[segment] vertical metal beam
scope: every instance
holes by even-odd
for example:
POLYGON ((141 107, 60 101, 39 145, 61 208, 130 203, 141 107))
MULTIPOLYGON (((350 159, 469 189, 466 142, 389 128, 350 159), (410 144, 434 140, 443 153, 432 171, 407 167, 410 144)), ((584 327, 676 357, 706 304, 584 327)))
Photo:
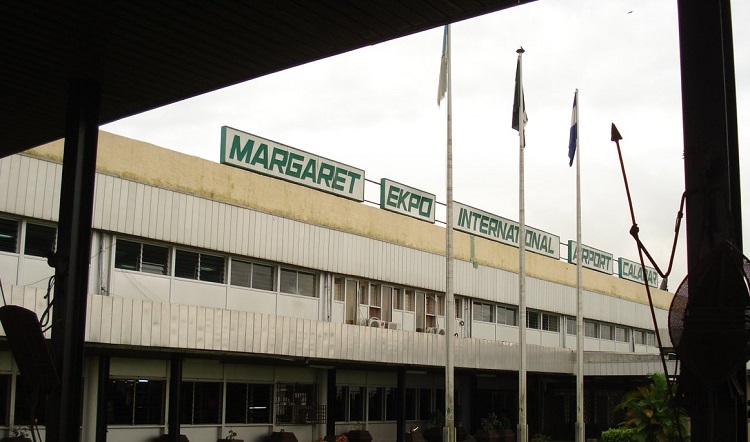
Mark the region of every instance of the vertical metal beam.
POLYGON ((327 371, 327 407, 326 420, 326 440, 331 442, 335 440, 336 432, 335 428, 336 414, 336 394, 337 390, 336 379, 336 368, 332 368, 327 371))
POLYGON ((171 356, 170 369, 169 396, 168 427, 168 436, 167 440, 170 442, 179 442, 180 434, 180 421, 181 387, 183 368, 183 356, 179 354, 175 354, 171 356))
POLYGON ((110 356, 106 355, 99 356, 99 363, 98 367, 99 371, 98 376, 98 395, 96 417, 96 442, 106 442, 107 438, 107 410, 110 368, 110 356))
MULTIPOLYGON (((678 9, 681 67, 685 177, 687 196, 686 220, 688 267, 691 273, 702 258, 712 248, 727 239, 742 251, 741 218, 736 101, 730 0, 678 1, 678 9)), ((747 441, 745 389, 745 370, 743 366, 737 373, 738 388, 728 385, 713 392, 708 391, 688 370, 683 370, 680 381, 688 400, 693 439, 707 441, 747 441)))
POLYGON ((79 441, 82 416, 82 388, 86 315, 94 186, 98 133, 100 91, 97 83, 87 80, 73 80, 69 86, 69 90, 65 138, 55 273, 55 288, 52 333, 52 343, 55 362, 62 383, 51 395, 47 436, 47 442, 79 441))
POLYGON ((406 390, 406 369, 403 367, 399 367, 397 374, 396 399, 396 442, 404 442, 405 440, 406 427, 405 414, 406 390))

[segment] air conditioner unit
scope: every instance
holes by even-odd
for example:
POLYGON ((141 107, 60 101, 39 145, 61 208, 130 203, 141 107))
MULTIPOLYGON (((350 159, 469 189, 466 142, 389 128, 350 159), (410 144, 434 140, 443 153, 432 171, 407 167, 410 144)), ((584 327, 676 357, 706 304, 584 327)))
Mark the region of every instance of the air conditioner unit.
POLYGON ((446 334, 445 329, 441 328, 440 327, 436 333, 440 335, 444 335, 446 334))
POLYGON ((427 327, 425 331, 427 333, 437 334, 438 332, 438 328, 436 327, 427 327))
POLYGON ((394 322, 387 322, 386 328, 396 330, 399 328, 399 324, 394 322))
POLYGON ((374 317, 369 319, 369 324, 367 324, 371 327, 381 328, 385 328, 386 326, 386 322, 381 320, 378 317, 374 317))

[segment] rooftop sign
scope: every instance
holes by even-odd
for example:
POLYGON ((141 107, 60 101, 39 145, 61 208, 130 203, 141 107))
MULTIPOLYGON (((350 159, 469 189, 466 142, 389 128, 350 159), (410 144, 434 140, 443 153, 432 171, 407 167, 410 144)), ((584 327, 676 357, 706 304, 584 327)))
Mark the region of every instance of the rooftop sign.
MULTIPOLYGON (((636 282, 643 283, 644 279, 643 274, 643 270, 640 263, 628 260, 624 258, 619 258, 618 262, 619 264, 619 276, 620 278, 636 282)), ((658 274, 655 269, 646 266, 646 276, 648 280, 648 284, 653 287, 658 287, 658 274)))
MULTIPOLYGON (((516 247, 520 246, 518 239, 520 227, 518 223, 465 205, 454 201, 453 208, 453 225, 454 229, 516 247)), ((560 240, 558 236, 526 226, 526 235, 525 242, 527 250, 559 260, 560 256, 559 248, 560 240)))
POLYGON ((380 208, 409 216, 432 223, 435 223, 435 205, 436 199, 435 195, 383 178, 381 182, 380 208))
MULTIPOLYGON (((605 273, 611 275, 613 274, 613 255, 609 253, 605 252, 589 247, 584 244, 581 248, 582 262, 582 266, 587 268, 605 273)), ((577 264, 577 243, 572 240, 568 240, 568 263, 577 264)))
POLYGON ((221 142, 220 163, 237 167, 316 189, 361 202, 364 198, 364 187, 365 171, 303 151, 225 126, 221 130, 221 142))

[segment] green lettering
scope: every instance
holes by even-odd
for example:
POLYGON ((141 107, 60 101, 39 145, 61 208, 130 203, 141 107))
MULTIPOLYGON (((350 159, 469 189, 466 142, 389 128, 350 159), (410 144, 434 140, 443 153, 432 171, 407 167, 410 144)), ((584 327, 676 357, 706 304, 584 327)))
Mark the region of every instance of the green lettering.
POLYGON ((361 178, 361 175, 353 171, 348 171, 348 176, 352 178, 349 190, 350 195, 354 190, 354 186, 356 181, 361 178))
POLYGON ((321 163, 319 170, 319 173, 317 178, 316 183, 319 184, 324 181, 327 187, 331 187, 331 181, 333 178, 335 172, 335 168, 331 165, 326 163, 321 163))
POLYGON ((408 208, 406 204, 406 197, 412 193, 408 192, 405 192, 401 189, 400 195, 398 199, 398 206, 399 208, 403 208, 403 210, 408 211, 408 208))
POLYGON ((257 164, 261 164, 264 168, 268 170, 268 147, 265 143, 261 143, 256 151, 250 164, 253 166, 257 164))
POLYGON ((231 159, 235 159, 239 161, 243 161, 249 164, 252 151, 254 144, 254 140, 248 139, 244 146, 245 147, 240 147, 240 135, 235 135, 233 139, 229 157, 231 159))
POLYGON ((388 195, 386 200, 386 204, 392 207, 398 208, 397 202, 400 190, 398 187, 392 186, 388 189, 388 195))
POLYGON ((460 207, 459 212, 458 221, 458 225, 462 227, 469 228, 470 219, 469 216, 469 212, 465 209, 460 207))
POLYGON ((432 213, 432 206, 433 202, 432 199, 428 198, 423 198, 421 203, 420 206, 419 214, 422 216, 426 217, 430 217, 432 213), (425 207, 426 204, 426 209, 425 207))
POLYGON ((339 191, 344 191, 344 187, 338 183, 344 183, 346 180, 346 170, 337 167, 335 170, 335 175, 332 188, 339 191), (342 171, 343 173, 343 178, 342 175, 342 171))
POLYGON ((269 171, 273 171, 274 165, 278 166, 278 172, 284 174, 284 168, 286 164, 288 157, 288 152, 280 149, 274 148, 272 154, 271 160, 269 166, 269 171))
POLYGON ((286 171, 286 175, 296 178, 300 178, 301 171, 302 167, 302 163, 300 161, 304 160, 304 157, 298 154, 289 151, 289 158, 288 165, 286 171))
POLYGON ((317 162, 314 158, 310 158, 307 163, 301 176, 302 180, 310 179, 314 182, 316 182, 316 177, 317 173, 316 170, 317 162))

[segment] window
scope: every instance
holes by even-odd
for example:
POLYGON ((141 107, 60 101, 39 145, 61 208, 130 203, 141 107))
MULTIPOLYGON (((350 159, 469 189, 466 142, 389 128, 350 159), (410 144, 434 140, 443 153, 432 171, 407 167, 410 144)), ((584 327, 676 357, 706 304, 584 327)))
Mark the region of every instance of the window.
POLYGON ((315 280, 315 274, 295 270, 282 268, 280 276, 280 291, 285 293, 316 297, 315 280))
POLYGON ((473 302, 473 319, 477 321, 489 322, 493 322, 493 307, 491 304, 487 304, 478 302, 473 302))
POLYGON ((404 293, 405 310, 407 311, 414 312, 415 310, 415 298, 414 291, 412 290, 405 290, 404 293))
POLYGON ((272 291, 274 284, 274 268, 273 266, 247 262, 233 259, 231 262, 231 285, 263 290, 272 291))
POLYGON ((403 299, 401 291, 401 289, 395 288, 393 288, 392 292, 393 308, 399 310, 403 310, 404 308, 403 299))
POLYGON ((385 387, 385 420, 390 421, 395 421, 397 418, 397 389, 394 387, 385 387))
POLYGON ((33 416, 31 409, 31 402, 39 388, 31 385, 23 375, 18 375, 16 382, 16 399, 14 408, 15 414, 15 425, 28 425, 35 422, 40 425, 44 425, 46 422, 45 411, 47 407, 46 402, 46 395, 40 394, 36 395, 37 400, 35 406, 33 416))
POLYGON ((0 251, 14 253, 18 253, 18 235, 19 225, 18 221, 0 218, 0 251))
POLYGON ((569 317, 567 318, 566 319, 566 329, 567 334, 572 335, 577 335, 577 323, 575 318, 571 318, 569 317))
POLYGON ((623 327, 615 327, 615 340, 621 342, 629 342, 629 336, 628 329, 623 327))
POLYGON ((610 340, 614 340, 614 330, 612 326, 607 324, 600 324, 600 337, 601 339, 610 340))
POLYGON ((169 275, 169 248, 155 245, 142 243, 123 239, 117 239, 115 254, 115 267, 121 269, 139 271, 147 273, 165 275, 169 275))
POLYGON ((222 396, 222 384, 219 382, 199 382, 183 381, 181 385, 181 397, 180 422, 183 424, 217 424, 221 423, 222 396))
POLYGON ((159 425, 164 423, 164 403, 166 382, 162 380, 127 380, 111 379, 108 386, 107 399, 108 403, 107 410, 107 424, 112 425, 159 425))
POLYGON ((439 294, 440 295, 436 295, 436 311, 437 315, 444 316, 445 316, 445 295, 439 294))
POLYGON ((594 322, 584 320, 584 336, 594 338, 598 338, 599 336, 599 331, 598 324, 594 322))
POLYGON ((531 311, 527 311, 527 327, 533 329, 540 329, 540 314, 539 312, 531 311))
POLYGON ((226 390, 226 413, 225 422, 233 424, 266 423, 271 423, 271 407, 272 385, 264 384, 227 383, 226 390))
POLYGON ((655 333, 653 332, 646 332, 645 336, 646 340, 646 345, 652 346, 656 346, 655 339, 655 333))
POLYGON ((51 252, 55 252, 56 238, 57 233, 55 227, 35 224, 27 222, 26 227, 24 250, 25 255, 45 257, 51 252))
POLYGON ((384 400, 385 392, 383 387, 368 387, 368 421, 384 421, 384 400))
MULTIPOLYGON (((317 406, 317 389, 315 384, 285 383, 279 383, 277 386, 277 398, 275 424, 312 424, 325 422, 325 417, 324 406, 317 406)), ((365 420, 361 418, 357 420, 365 420)))
POLYGON ((404 414, 405 420, 416 420, 417 416, 417 401, 418 403, 417 389, 413 388, 407 388, 405 392, 405 407, 404 414))
POLYGON ((181 250, 177 250, 175 260, 175 276, 183 278, 193 279, 210 282, 223 283, 225 277, 224 273, 225 261, 224 257, 200 253, 181 250))
POLYGON ((507 325, 517 326, 516 315, 516 309, 514 308, 502 306, 498 306, 497 311, 497 323, 507 325))
POLYGON ((349 410, 348 421, 356 422, 364 421, 364 393, 365 387, 350 387, 349 391, 348 412, 349 410))
POLYGON ((344 287, 342 278, 338 277, 334 278, 334 300, 339 301, 344 301, 344 287))
POLYGON ((419 416, 419 420, 427 420, 431 419, 433 410, 432 405, 432 390, 430 389, 420 388, 418 397, 419 403, 418 402, 419 416))
POLYGON ((559 316, 553 314, 543 313, 542 316, 542 329, 547 331, 558 332, 560 331, 560 320, 559 316))

